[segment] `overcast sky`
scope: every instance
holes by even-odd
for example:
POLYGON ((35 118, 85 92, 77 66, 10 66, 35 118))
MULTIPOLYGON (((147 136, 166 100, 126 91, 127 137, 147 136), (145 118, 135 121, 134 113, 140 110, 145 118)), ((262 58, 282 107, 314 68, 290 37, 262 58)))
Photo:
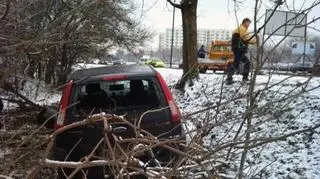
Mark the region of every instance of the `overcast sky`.
MULTIPOLYGON (((235 29, 237 22, 235 17, 234 9, 234 5, 232 0, 198 0, 198 17, 197 21, 198 25, 198 28, 204 28, 235 29)), ((172 20, 172 9, 171 5, 166 2, 166 0, 144 0, 144 4, 144 5, 138 3, 140 14, 142 14, 141 18, 147 27, 154 31, 157 36, 159 32, 163 32, 167 28, 171 28, 172 20)), ((253 19, 254 0, 243 0, 243 2, 239 7, 237 14, 239 21, 246 17, 253 19)), ((288 10, 288 7, 292 10, 301 8, 303 0, 287 0, 288 6, 282 6, 281 10, 288 10)), ((317 5, 308 15, 308 19, 310 20, 314 17, 320 17, 320 5, 317 5)), ((263 16, 265 10, 271 7, 270 0, 263 0, 263 4, 259 16, 263 16)), ((176 20, 175 27, 177 28, 181 27, 181 14, 179 9, 176 9, 176 20)), ((319 2, 319 0, 307 0, 303 7, 308 7, 311 3, 315 2, 319 2)), ((320 30, 320 20, 317 23, 310 25, 320 30)), ((260 22, 264 22, 264 17, 262 17, 260 22)), ((154 42, 158 41, 156 37, 153 44, 158 45, 154 42)), ((143 0, 138 0, 142 2, 143 0)), ((175 0, 178 2, 179 0, 175 0)))

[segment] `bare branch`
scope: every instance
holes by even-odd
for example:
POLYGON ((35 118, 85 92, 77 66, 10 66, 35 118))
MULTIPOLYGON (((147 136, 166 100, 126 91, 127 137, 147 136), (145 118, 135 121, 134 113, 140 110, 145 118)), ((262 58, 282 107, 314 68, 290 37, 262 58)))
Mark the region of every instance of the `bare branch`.
POLYGON ((7 0, 6 3, 6 8, 3 14, 0 18, 0 20, 1 20, 5 19, 8 14, 10 7, 10 0, 7 0))
POLYGON ((182 8, 182 5, 180 4, 175 3, 171 0, 167 0, 167 2, 168 2, 174 7, 180 9, 182 8))

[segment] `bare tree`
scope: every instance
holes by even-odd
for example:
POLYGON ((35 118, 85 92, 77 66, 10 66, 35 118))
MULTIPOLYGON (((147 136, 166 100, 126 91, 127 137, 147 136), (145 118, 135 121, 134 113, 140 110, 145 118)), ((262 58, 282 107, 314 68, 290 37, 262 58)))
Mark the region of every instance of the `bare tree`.
MULTIPOLYGON (((256 55, 252 57, 251 61, 255 61, 254 68, 251 74, 251 78, 249 88, 247 94, 247 105, 244 118, 241 126, 239 127, 238 132, 242 130, 243 124, 247 125, 246 126, 245 133, 244 139, 245 137, 245 142, 243 152, 242 150, 241 160, 238 173, 238 178, 246 178, 244 171, 248 153, 250 148, 250 142, 252 139, 252 131, 254 130, 253 125, 254 114, 253 110, 257 109, 257 102, 259 98, 261 92, 265 91, 257 88, 256 82, 258 75, 263 66, 269 58, 270 54, 273 54, 275 50, 279 47, 282 42, 289 37, 291 32, 296 28, 300 26, 307 28, 307 25, 319 19, 319 17, 312 20, 306 24, 296 26, 276 44, 268 54, 265 53, 264 48, 265 45, 272 35, 272 34, 266 38, 262 41, 258 40, 256 47, 257 51, 256 55)), ((258 18, 261 8, 260 8, 263 2, 259 0, 256 0, 254 8, 254 34, 258 34, 264 27, 265 29, 266 23, 271 19, 266 18, 266 20, 261 27, 258 27, 258 18)), ((302 14, 307 12, 311 9, 319 5, 319 2, 315 1, 306 7, 302 6, 298 14, 302 14)), ((274 13, 279 7, 285 3, 284 1, 275 1, 274 7, 272 9, 274 13)), ((308 85, 309 79, 307 78, 305 83, 301 85, 308 85)), ((285 26, 290 23, 289 20, 281 26, 285 26)), ((236 6, 240 2, 234 1, 236 6)), ((236 135, 234 139, 238 138, 236 135)), ((297 18, 297 14, 294 18, 297 18)), ((292 91, 287 94, 289 95, 292 91)), ((276 28, 274 32, 276 32, 276 28)))
POLYGON ((183 35, 183 74, 180 80, 176 86, 177 89, 184 89, 184 87, 187 81, 190 81, 191 85, 193 79, 198 77, 197 53, 197 12, 198 0, 182 0, 179 4, 175 3, 171 0, 167 0, 172 6, 181 10, 182 17, 183 35))
MULTIPOLYGON (((287 139, 294 138, 302 138, 301 143, 307 145, 309 140, 315 140, 313 135, 319 133, 320 123, 316 120, 302 126, 296 120, 301 113, 307 114, 300 111, 308 109, 318 114, 318 103, 308 101, 308 92, 320 89, 320 84, 312 79, 311 75, 296 78, 297 74, 283 76, 278 80, 273 80, 274 70, 267 71, 264 76, 260 76, 262 65, 268 61, 275 61, 279 56, 274 53, 283 40, 273 44, 272 49, 265 50, 266 42, 271 40, 267 36, 264 41, 260 41, 255 47, 257 51, 251 58, 254 67, 251 72, 251 79, 248 85, 236 84, 231 87, 225 88, 223 76, 218 76, 207 84, 197 84, 197 89, 189 88, 188 93, 193 92, 195 97, 190 100, 190 94, 176 93, 176 100, 181 104, 187 104, 192 111, 184 111, 184 118, 183 123, 188 141, 183 147, 178 150, 171 146, 182 144, 178 141, 167 139, 161 140, 136 126, 130 123, 123 117, 101 113, 90 116, 82 121, 73 123, 57 130, 43 140, 43 144, 48 144, 46 150, 36 168, 29 173, 29 178, 33 178, 45 167, 57 169, 68 167, 71 171, 67 177, 72 178, 77 172, 85 175, 86 169, 95 166, 103 166, 110 169, 107 174, 123 179, 129 175, 141 175, 152 178, 188 177, 193 178, 199 177, 208 178, 270 178, 266 168, 273 163, 268 163, 264 166, 255 167, 256 161, 264 150, 268 150, 268 145, 284 145, 285 148, 294 144, 287 139), (93 124, 97 122, 103 122, 104 130, 103 136, 109 136, 101 138, 94 150, 80 161, 53 161, 50 157, 50 151, 54 142, 54 137, 65 131, 74 127, 93 124), (154 156, 152 149, 160 146, 176 154, 177 158, 171 165, 165 166, 159 165, 156 161, 153 166, 139 161, 139 154, 147 152, 150 156, 154 156), (121 139, 110 131, 110 124, 118 122, 130 124, 134 131, 140 135, 132 138, 121 139), (101 145, 108 155, 98 155, 98 150, 101 145), (206 97, 207 101, 197 101, 200 95, 206 97), (122 144, 128 144, 129 147, 123 147, 122 144), (268 130, 273 126, 273 131, 268 130), (263 77, 265 81, 259 81, 263 77), (282 143, 292 143, 286 145, 282 143)), ((16 147, 17 151, 32 142, 34 137, 42 131, 43 125, 31 131, 18 142, 12 142, 13 135, 8 132, 2 133, 0 146, 11 144, 16 147)), ((255 0, 254 33, 258 34, 265 25, 259 26, 257 17, 262 1, 255 0)), ((17 158, 16 152, 9 156, 7 160, 15 159, 11 166, 16 166, 18 162, 26 161, 21 157, 17 158)), ((301 9, 301 13, 319 5, 318 0, 314 3, 301 9)), ((173 75, 167 79, 169 84, 175 84, 180 80, 172 79, 173 75)), ((279 3, 272 7, 275 11, 281 3, 279 3)), ((4 172, 5 176, 14 177, 8 172, 4 172)), ((6 163, 0 167, 7 167, 6 163)), ((283 39, 289 38, 286 35, 283 39)))
MULTIPOLYGON (((132 1, 89 1, 83 0, 71 1, 51 0, 45 1, 37 0, 15 1, 10 1, 2 0, 0 8, 5 14, 1 13, 0 26, 0 63, 1 67, 0 82, 0 86, 4 91, 9 90, 10 94, 21 99, 20 104, 27 99, 20 92, 23 88, 26 81, 34 80, 44 81, 48 84, 54 86, 59 86, 65 83, 68 76, 72 71, 72 66, 79 61, 86 62, 100 54, 106 55, 111 48, 118 47, 130 49, 134 49, 150 37, 149 31, 142 27, 140 22, 133 18, 134 9, 132 1)), ((25 103, 31 105, 31 101, 25 103)))
POLYGON ((12 2, 13 5, 1 21, 1 41, 4 45, 1 48, 1 55, 9 57, 12 54, 19 55, 20 59, 15 58, 17 62, 29 67, 25 70, 29 77, 33 78, 37 77, 41 80, 45 80, 49 84, 63 84, 66 80, 67 76, 71 71, 71 66, 79 59, 88 59, 95 56, 98 48, 101 52, 101 45, 106 53, 111 47, 120 46, 126 48, 134 48, 150 37, 150 33, 141 27, 139 22, 132 18, 132 14, 134 10, 132 2, 128 1, 119 1, 115 2, 103 1, 91 1, 79 0, 75 2, 67 1, 47 1, 30 0, 26 1, 12 2), (25 56, 25 59, 20 58, 25 56))

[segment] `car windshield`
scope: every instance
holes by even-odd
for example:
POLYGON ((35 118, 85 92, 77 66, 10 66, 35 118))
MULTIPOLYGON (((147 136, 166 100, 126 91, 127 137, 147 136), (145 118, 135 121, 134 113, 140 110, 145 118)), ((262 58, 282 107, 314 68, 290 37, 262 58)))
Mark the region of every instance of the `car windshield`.
POLYGON ((73 117, 81 116, 90 114, 95 113, 104 112, 116 114, 123 114, 131 111, 132 110, 138 110, 145 111, 149 109, 155 109, 160 107, 165 106, 162 93, 156 80, 152 79, 135 79, 131 80, 109 81, 95 81, 84 84, 77 85, 75 86, 72 98, 72 104, 75 104, 70 108, 73 117))

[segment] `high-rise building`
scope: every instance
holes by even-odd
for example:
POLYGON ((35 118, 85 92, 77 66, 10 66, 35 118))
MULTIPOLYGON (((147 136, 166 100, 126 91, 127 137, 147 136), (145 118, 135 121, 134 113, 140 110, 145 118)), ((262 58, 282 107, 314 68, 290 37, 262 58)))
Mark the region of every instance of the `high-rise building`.
POLYGON ((160 33, 159 36, 159 49, 165 49, 166 47, 166 38, 165 33, 160 33))
MULTIPOLYGON (((199 47, 200 45, 204 45, 206 46, 210 45, 212 40, 231 40, 232 32, 231 30, 221 29, 198 29, 197 33, 198 39, 197 39, 199 47)), ((172 30, 171 28, 167 28, 163 34, 162 32, 159 36, 159 48, 162 49, 169 49, 171 48, 172 38, 172 30)), ((181 48, 183 44, 183 32, 181 28, 177 28, 179 29, 174 29, 174 33, 173 46, 175 48, 181 48)))

